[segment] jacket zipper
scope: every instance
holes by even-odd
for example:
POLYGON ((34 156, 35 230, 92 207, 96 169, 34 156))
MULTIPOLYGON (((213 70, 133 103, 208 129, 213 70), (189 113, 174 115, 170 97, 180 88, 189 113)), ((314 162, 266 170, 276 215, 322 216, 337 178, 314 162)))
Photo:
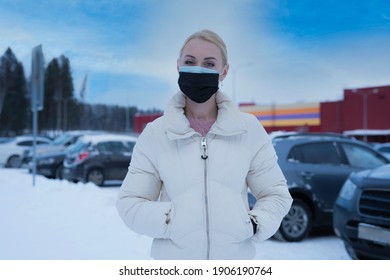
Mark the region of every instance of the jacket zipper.
POLYGON ((204 183, 205 201, 206 221, 206 247, 207 251, 206 255, 206 259, 210 259, 210 242, 209 221, 209 209, 208 200, 207 179, 207 163, 206 159, 208 158, 207 147, 206 137, 202 137, 201 140, 201 149, 202 153, 201 157, 204 161, 204 183))

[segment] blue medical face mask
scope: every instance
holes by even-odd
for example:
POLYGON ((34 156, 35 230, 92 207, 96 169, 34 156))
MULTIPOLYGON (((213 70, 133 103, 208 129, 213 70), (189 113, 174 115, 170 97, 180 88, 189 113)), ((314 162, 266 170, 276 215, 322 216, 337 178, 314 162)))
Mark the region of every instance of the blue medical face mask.
POLYGON ((198 74, 205 73, 214 74, 218 74, 220 73, 216 70, 203 67, 199 66, 180 66, 179 68, 179 72, 196 73, 200 73, 198 74))
POLYGON ((215 70, 203 67, 197 66, 180 66, 179 69, 179 78, 178 83, 181 90, 185 95, 193 101, 197 103, 203 103, 210 99, 212 95, 218 91, 219 77, 219 72, 215 70))

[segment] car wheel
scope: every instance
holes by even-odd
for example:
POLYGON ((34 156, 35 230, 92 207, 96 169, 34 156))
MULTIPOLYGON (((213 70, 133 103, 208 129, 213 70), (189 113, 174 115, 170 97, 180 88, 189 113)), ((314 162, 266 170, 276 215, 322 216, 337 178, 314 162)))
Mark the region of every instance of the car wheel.
POLYGON ((18 155, 14 155, 10 157, 7 162, 7 167, 16 168, 17 168, 21 167, 22 161, 21 157, 18 155))
POLYGON ((312 215, 310 210, 307 204, 303 201, 294 199, 293 203, 288 213, 284 218, 278 230, 274 236, 276 239, 291 242, 304 240, 303 239, 307 236, 311 230, 312 224, 312 215))
POLYGON ((103 172, 99 169, 93 169, 89 171, 87 177, 87 182, 91 182, 99 186, 102 186, 104 182, 104 176, 103 172))
POLYGON ((62 164, 61 164, 57 166, 55 173, 55 178, 59 179, 63 179, 64 177, 64 168, 62 164))

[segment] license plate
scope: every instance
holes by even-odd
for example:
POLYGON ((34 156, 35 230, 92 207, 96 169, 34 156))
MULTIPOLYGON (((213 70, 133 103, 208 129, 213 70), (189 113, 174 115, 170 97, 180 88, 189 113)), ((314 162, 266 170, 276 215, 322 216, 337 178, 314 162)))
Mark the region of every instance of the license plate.
POLYGON ((358 238, 372 241, 378 243, 386 245, 390 245, 390 230, 381 227, 363 223, 360 223, 358 227, 358 238))

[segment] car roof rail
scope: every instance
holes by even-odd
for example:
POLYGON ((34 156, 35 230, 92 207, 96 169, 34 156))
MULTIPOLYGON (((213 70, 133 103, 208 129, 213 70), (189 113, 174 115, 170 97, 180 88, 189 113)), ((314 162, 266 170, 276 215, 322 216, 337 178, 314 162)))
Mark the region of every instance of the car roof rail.
POLYGON ((297 133, 292 132, 294 133, 289 133, 277 135, 273 137, 273 140, 280 139, 294 138, 303 137, 331 137, 335 138, 352 139, 349 137, 339 133, 327 132, 295 132, 297 133))

